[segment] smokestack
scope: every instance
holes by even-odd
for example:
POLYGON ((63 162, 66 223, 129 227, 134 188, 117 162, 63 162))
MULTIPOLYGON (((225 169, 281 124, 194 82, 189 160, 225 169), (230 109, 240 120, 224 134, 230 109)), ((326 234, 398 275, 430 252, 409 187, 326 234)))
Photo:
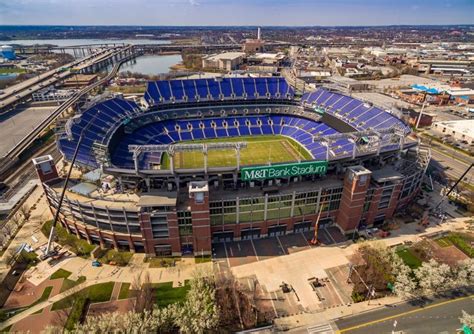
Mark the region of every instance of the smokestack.
POLYGON ((258 27, 257 35, 257 39, 260 40, 261 38, 261 29, 262 28, 258 27))

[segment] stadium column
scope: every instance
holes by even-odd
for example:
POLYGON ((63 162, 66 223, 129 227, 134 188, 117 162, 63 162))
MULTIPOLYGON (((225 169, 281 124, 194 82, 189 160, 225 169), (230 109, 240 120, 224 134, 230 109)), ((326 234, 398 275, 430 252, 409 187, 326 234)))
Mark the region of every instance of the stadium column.
POLYGON ((209 194, 208 183, 205 181, 195 181, 189 183, 188 192, 189 190, 189 205, 191 209, 191 213, 193 236, 193 247, 195 256, 207 255, 211 255, 211 235, 210 222, 209 199, 209 194))
POLYGON ((342 231, 344 233, 349 233, 354 231, 358 226, 362 216, 367 190, 370 183, 371 171, 359 165, 357 166, 348 167, 345 175, 342 196, 339 209, 336 220, 336 223, 342 231))

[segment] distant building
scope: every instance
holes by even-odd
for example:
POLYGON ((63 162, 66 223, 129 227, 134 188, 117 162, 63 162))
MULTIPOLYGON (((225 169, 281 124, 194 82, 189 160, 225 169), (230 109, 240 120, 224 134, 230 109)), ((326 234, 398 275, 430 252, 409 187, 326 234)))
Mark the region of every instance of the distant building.
POLYGON ((264 52, 265 48, 265 43, 261 38, 261 30, 262 29, 258 28, 257 37, 257 39, 246 39, 243 45, 242 50, 247 53, 249 53, 264 52))
POLYGON ((74 74, 76 75, 70 77, 63 82, 63 87, 74 88, 78 88, 82 87, 87 86, 97 81, 98 76, 94 74, 89 75, 83 74, 74 74))
POLYGON ((4 58, 8 60, 12 60, 16 59, 16 55, 14 50, 12 46, 6 45, 4 45, 0 47, 0 55, 4 58))
POLYGON ((44 89, 43 89, 33 93, 32 96, 33 101, 63 101, 68 99, 76 92, 73 90, 59 90, 52 88, 46 88, 44 89))
POLYGON ((432 130, 437 133, 444 136, 453 138, 456 141, 466 142, 469 144, 474 144, 474 120, 457 120, 455 121, 447 121, 437 122, 433 123, 432 130))
POLYGON ((229 71, 237 69, 243 62, 244 56, 245 58, 245 53, 241 52, 227 52, 219 54, 212 55, 202 58, 202 64, 203 68, 210 68, 224 70, 229 71))

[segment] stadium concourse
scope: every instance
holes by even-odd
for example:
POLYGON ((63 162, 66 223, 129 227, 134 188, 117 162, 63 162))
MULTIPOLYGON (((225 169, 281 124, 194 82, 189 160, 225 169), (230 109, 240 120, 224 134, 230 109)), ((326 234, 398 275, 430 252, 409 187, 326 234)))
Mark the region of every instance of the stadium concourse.
MULTIPOLYGON (((210 254, 214 244, 236 240, 256 239, 290 234, 311 235, 316 226, 350 236, 357 230, 382 224, 417 194, 430 158, 430 151, 411 138, 409 127, 393 114, 367 103, 324 88, 297 97, 292 87, 281 77, 246 77, 150 81, 141 101, 130 101, 117 97, 102 101, 76 114, 57 135, 58 146, 66 161, 71 161, 77 146, 76 170, 81 171, 69 183, 60 217, 62 225, 69 231, 91 243, 155 255, 210 254)), ((60 191, 64 181, 58 174, 51 158, 47 156, 33 159, 52 210, 56 210, 60 191)))

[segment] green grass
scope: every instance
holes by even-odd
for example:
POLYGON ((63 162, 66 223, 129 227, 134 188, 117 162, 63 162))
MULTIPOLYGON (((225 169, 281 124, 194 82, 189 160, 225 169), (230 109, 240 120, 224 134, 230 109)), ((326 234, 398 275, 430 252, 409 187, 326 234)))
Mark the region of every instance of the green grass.
POLYGON ((159 308, 165 307, 171 304, 184 301, 186 295, 190 288, 188 280, 184 285, 184 286, 173 288, 171 282, 152 284, 154 292, 156 304, 159 308))
POLYGON ((210 255, 207 255, 203 256, 196 256, 194 259, 196 264, 203 263, 211 262, 212 258, 210 255))
POLYGON ((58 269, 57 271, 52 274, 50 278, 51 280, 58 279, 62 278, 67 279, 72 273, 66 270, 62 269, 58 269))
MULTIPOLYGON (((186 143, 200 144, 205 143, 228 142, 247 142, 247 147, 241 150, 240 154, 241 158, 241 165, 260 165, 269 163, 281 163, 299 160, 307 160, 312 159, 310 154, 300 145, 295 141, 283 136, 275 135, 273 136, 250 136, 234 137, 222 139, 213 139, 190 141, 186 141, 186 143)), ((227 167, 236 165, 236 152, 232 149, 227 150, 210 150, 208 153, 208 167, 227 167)), ((202 168, 204 165, 204 156, 202 152, 196 151, 191 152, 180 152, 175 154, 174 164, 176 168, 202 168)), ((170 169, 169 157, 165 153, 162 162, 162 169, 170 169)))
POLYGON ((85 276, 81 276, 76 280, 75 281, 67 278, 65 279, 64 280, 60 290, 60 292, 63 292, 68 290, 86 281, 86 277, 85 276))
MULTIPOLYGON (((88 258, 96 246, 89 244, 87 241, 80 239, 73 235, 68 233, 66 229, 58 223, 55 230, 57 237, 57 242, 63 246, 67 246, 75 253, 79 256, 83 257, 88 258)), ((50 230, 51 228, 52 222, 51 220, 44 223, 41 229, 42 233, 47 237, 49 237, 50 230)))
POLYGON ((130 291, 130 283, 122 283, 120 289, 119 295, 118 298, 119 300, 123 299, 127 299, 129 297, 130 291))
POLYGON ((154 268, 169 267, 174 263, 178 261, 181 261, 181 257, 147 257, 145 260, 146 263, 149 263, 149 268, 154 268))
POLYGON ((445 236, 446 240, 447 239, 454 245, 472 259, 474 256, 474 248, 470 246, 472 245, 471 244, 474 240, 474 235, 469 234, 465 233, 451 233, 445 236))
POLYGON ((453 244, 448 238, 444 237, 433 240, 441 247, 447 247, 453 245, 453 244))
POLYGON ((397 255, 402 259, 404 263, 412 269, 415 269, 421 266, 422 262, 409 248, 400 248, 396 250, 397 255))
POLYGON ((133 255, 133 253, 124 251, 118 251, 111 249, 101 249, 97 251, 96 256, 98 260, 102 263, 107 263, 114 262, 119 266, 126 266, 129 262, 133 255))
POLYGON ((0 74, 7 74, 16 73, 20 74, 21 73, 25 73, 27 72, 26 69, 15 67, 13 68, 0 68, 0 74))
POLYGON ((49 286, 44 289, 42 294, 41 297, 28 307, 31 307, 38 304, 43 302, 47 300, 51 294, 53 287, 51 286, 49 286))
POLYGON ((104 302, 109 301, 111 296, 114 285, 114 282, 107 282, 105 283, 101 283, 87 287, 82 290, 71 295, 54 303, 51 308, 52 311, 64 309, 72 307, 74 301, 80 297, 84 297, 89 298, 90 302, 93 303, 104 302))

